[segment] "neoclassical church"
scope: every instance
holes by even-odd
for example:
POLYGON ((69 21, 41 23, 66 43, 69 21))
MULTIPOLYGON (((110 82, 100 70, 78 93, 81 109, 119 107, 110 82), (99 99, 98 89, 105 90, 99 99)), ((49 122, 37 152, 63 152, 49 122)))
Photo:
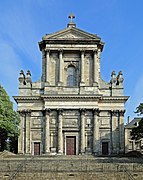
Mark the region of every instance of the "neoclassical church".
POLYGON ((89 33, 77 28, 75 23, 73 21, 74 16, 72 13, 69 17, 70 21, 65 29, 59 31, 51 34, 46 34, 39 43, 39 48, 42 54, 42 75, 40 80, 32 83, 31 74, 29 70, 25 74, 21 69, 19 80, 19 92, 18 96, 13 96, 18 105, 18 111, 20 114, 20 135, 18 141, 18 153, 23 154, 27 154, 40 155, 44 154, 55 155, 61 154, 66 155, 92 154, 97 155, 115 155, 124 152, 124 116, 125 110, 124 106, 126 101, 128 100, 128 96, 124 96, 123 91, 123 83, 122 70, 116 75, 114 71, 111 74, 111 78, 110 82, 106 82, 101 78, 100 69, 100 56, 103 50, 104 44, 101 39, 101 38, 94 34, 89 33))

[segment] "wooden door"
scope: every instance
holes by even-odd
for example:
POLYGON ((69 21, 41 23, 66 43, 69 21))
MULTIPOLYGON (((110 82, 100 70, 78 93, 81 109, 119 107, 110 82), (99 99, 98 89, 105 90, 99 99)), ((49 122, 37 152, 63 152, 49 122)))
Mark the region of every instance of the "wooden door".
POLYGON ((66 139, 66 155, 76 155, 76 137, 74 136, 67 136, 66 139))
POLYGON ((40 155, 40 143, 38 142, 34 142, 34 155, 40 155))
POLYGON ((108 142, 102 142, 102 155, 108 155, 108 142))

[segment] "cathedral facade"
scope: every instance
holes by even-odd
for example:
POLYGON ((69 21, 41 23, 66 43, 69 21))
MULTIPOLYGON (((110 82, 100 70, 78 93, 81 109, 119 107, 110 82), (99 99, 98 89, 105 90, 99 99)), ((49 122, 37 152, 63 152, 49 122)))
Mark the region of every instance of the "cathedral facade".
POLYGON ((13 97, 17 103, 21 121, 20 124, 20 135, 18 141, 18 153, 23 154, 32 154, 34 155, 49 154, 77 155, 82 154, 107 155, 118 154, 124 152, 124 114, 125 110, 124 105, 128 98, 129 97, 123 95, 123 79, 121 70, 117 76, 113 70, 111 75, 111 79, 109 83, 105 82, 101 77, 100 72, 100 56, 103 50, 104 44, 97 35, 89 33, 77 28, 75 23, 73 21, 74 15, 69 15, 70 21, 65 29, 51 34, 46 34, 39 43, 39 47, 42 54, 42 77, 40 81, 32 82, 30 70, 29 69, 25 75, 23 71, 20 72, 19 83, 19 95, 13 97))

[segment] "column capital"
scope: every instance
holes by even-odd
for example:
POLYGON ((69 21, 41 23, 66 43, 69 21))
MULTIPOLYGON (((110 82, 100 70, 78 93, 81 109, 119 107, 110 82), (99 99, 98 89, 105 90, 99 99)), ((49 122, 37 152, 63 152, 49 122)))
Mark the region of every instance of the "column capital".
POLYGON ((17 111, 21 116, 31 116, 31 109, 25 109, 17 111))
POLYGON ((50 49, 46 49, 45 52, 50 53, 50 49))
POLYGON ((80 49, 80 52, 83 54, 85 54, 85 49, 80 49))
POLYGON ((112 110, 110 111, 112 115, 112 116, 116 116, 117 117, 119 113, 119 110, 112 110))
POLYGON ((96 115, 99 116, 100 112, 99 108, 93 108, 93 112, 95 116, 96 115))
POLYGON ((81 108, 80 111, 81 115, 85 115, 86 109, 85 108, 81 108))
POLYGON ((98 52, 97 48, 96 50, 95 48, 93 51, 94 54, 97 54, 98 52))
POLYGON ((48 115, 50 115, 51 111, 51 109, 47 108, 45 110, 45 114, 48 115))
POLYGON ((63 49, 58 49, 59 54, 60 53, 63 53, 63 49))
POLYGON ((59 109, 57 109, 59 115, 63 115, 63 109, 61 108, 59 109))
POLYGON ((124 116, 125 112, 125 110, 119 110, 119 116, 124 116))

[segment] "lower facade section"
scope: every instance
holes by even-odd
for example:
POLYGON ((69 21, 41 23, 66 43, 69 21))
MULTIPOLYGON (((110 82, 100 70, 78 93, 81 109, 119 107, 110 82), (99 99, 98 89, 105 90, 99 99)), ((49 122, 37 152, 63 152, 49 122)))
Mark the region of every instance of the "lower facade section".
POLYGON ((69 109, 71 110, 63 109, 46 109, 43 111, 34 111, 30 110, 24 111, 20 111, 21 121, 21 130, 19 138, 18 147, 18 154, 25 154, 40 155, 44 154, 51 155, 74 155, 93 154, 98 156, 101 155, 105 156, 112 155, 117 155, 124 152, 124 130, 122 125, 123 119, 123 111, 108 111, 96 109, 69 109))

